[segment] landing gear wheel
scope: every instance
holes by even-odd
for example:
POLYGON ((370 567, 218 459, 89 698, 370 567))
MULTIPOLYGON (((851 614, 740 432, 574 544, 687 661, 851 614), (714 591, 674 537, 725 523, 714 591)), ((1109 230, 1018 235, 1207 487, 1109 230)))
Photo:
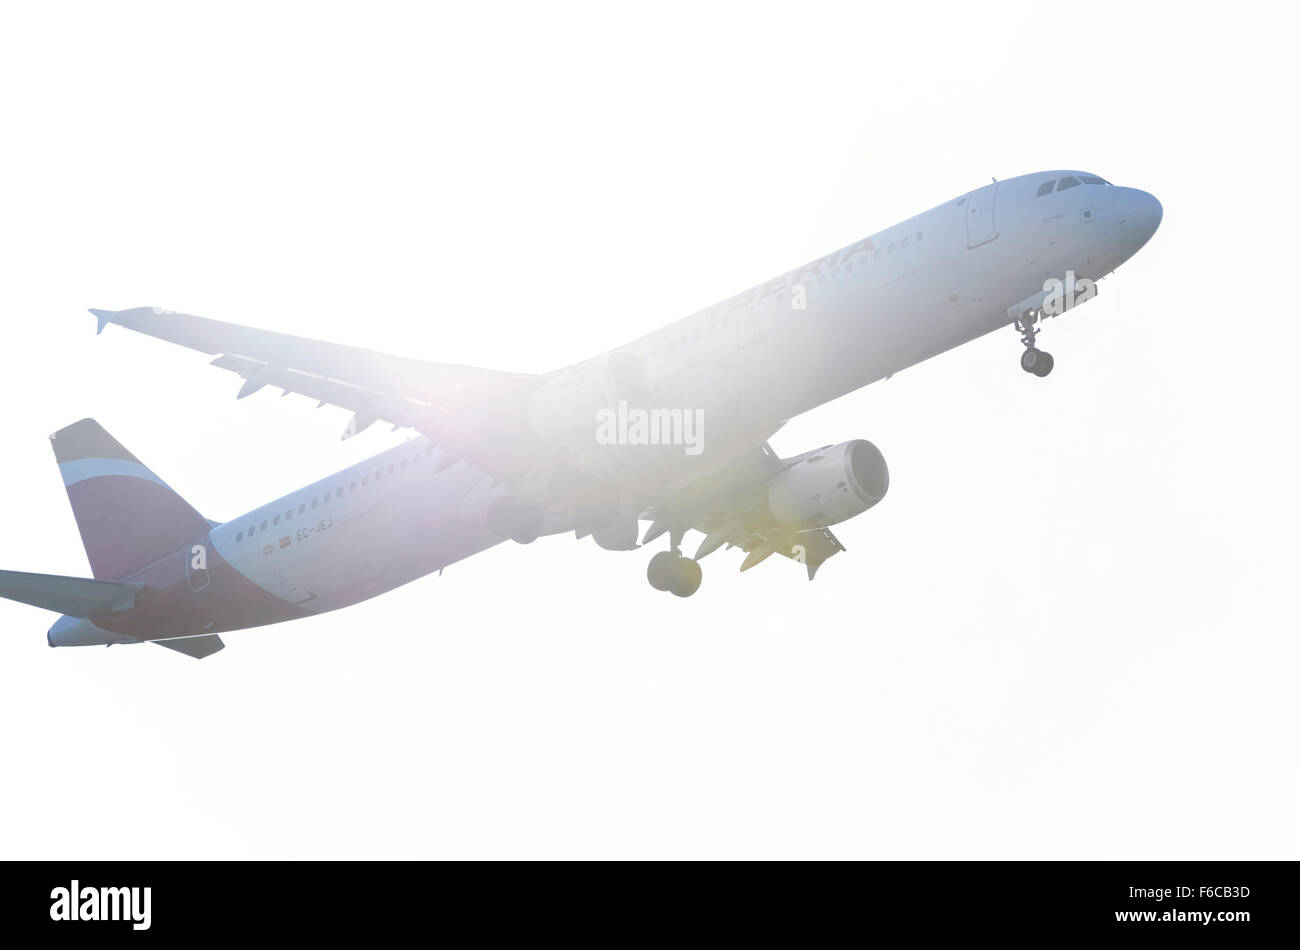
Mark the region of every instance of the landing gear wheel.
POLYGON ((702 570, 698 562, 693 559, 678 556, 669 590, 677 597, 690 597, 699 589, 702 579, 702 570))
POLYGON ((1054 363, 1053 357, 1049 353, 1036 349, 1035 338, 1041 330, 1033 325, 1041 319, 1038 310, 1029 310, 1015 321, 1014 325, 1021 335, 1021 341, 1026 348, 1020 359, 1022 369, 1041 378, 1047 376, 1052 370, 1054 363))
POLYGON ((1054 360, 1051 354, 1031 347, 1025 350, 1022 354, 1020 361, 1022 369, 1039 377, 1045 377, 1051 372, 1054 365, 1054 360))
POLYGON ((688 597, 694 594, 700 586, 702 578, 702 569, 697 561, 682 556, 679 551, 670 550, 660 552, 651 559, 647 568, 647 578, 651 586, 657 590, 668 591, 679 597, 688 597))
POLYGON ((519 520, 510 536, 513 541, 520 544, 530 544, 540 536, 543 528, 543 514, 540 508, 534 507, 527 507, 522 513, 519 520))
POLYGON ((667 591, 671 589, 677 561, 679 556, 670 551, 662 551, 653 556, 647 567, 647 579, 653 588, 660 591, 667 591))

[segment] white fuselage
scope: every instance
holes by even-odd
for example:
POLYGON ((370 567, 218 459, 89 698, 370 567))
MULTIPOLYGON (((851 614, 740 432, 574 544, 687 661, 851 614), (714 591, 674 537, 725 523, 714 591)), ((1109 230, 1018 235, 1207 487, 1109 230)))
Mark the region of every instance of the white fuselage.
MULTIPOLYGON (((1116 268, 1146 242, 1160 220, 1159 204, 1144 192, 1097 183, 1038 195, 1042 183, 1079 172, 1045 172, 984 186, 619 348, 639 360, 659 399, 703 406, 704 451, 695 457, 679 451, 662 453, 659 466, 638 473, 645 490, 683 483, 726 465, 734 452, 760 441, 795 415, 1011 323, 1008 309, 1042 291, 1045 282, 1073 273, 1095 281, 1116 268)), ((213 529, 210 545, 240 573, 277 597, 313 612, 354 603, 443 567, 500 541, 468 510, 491 483, 487 476, 459 462, 436 473, 440 449, 418 437, 213 529)), ((588 462, 599 471, 602 454, 617 454, 619 446, 592 446, 588 462)))

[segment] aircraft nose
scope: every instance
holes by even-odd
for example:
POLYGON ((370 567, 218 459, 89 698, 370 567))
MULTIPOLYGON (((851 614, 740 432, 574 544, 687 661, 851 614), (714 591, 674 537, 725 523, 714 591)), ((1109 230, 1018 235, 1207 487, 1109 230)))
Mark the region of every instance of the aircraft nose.
POLYGON ((1161 203, 1150 193, 1137 189, 1123 188, 1117 203, 1118 218, 1123 226, 1129 229, 1142 245, 1154 234, 1162 221, 1163 211, 1161 203))

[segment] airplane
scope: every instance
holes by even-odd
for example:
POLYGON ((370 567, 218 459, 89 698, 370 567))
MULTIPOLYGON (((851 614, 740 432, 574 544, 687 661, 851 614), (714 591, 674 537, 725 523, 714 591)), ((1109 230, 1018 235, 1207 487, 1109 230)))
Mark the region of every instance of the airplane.
POLYGON ((811 581, 824 561, 845 549, 829 528, 871 509, 886 495, 890 475, 882 452, 868 440, 854 439, 782 459, 768 445, 769 437, 795 416, 1007 325, 1020 333, 1022 370, 1041 379, 1055 363, 1036 343, 1044 321, 1091 299, 1096 283, 1143 248, 1161 223, 1163 208, 1152 194, 1071 169, 994 181, 617 348, 572 366, 537 375, 499 372, 381 353, 147 307, 117 311, 93 309, 99 333, 112 324, 212 355, 212 364, 242 377, 239 399, 268 386, 352 411, 344 439, 381 420, 418 434, 397 446, 223 523, 207 519, 90 418, 51 435, 54 452, 88 557, 92 579, 0 570, 0 596, 63 614, 47 632, 50 647, 151 642, 199 659, 223 649, 220 633, 310 616, 354 604, 431 573, 508 539, 522 544, 569 531, 612 551, 633 550, 667 534, 667 546, 648 561, 647 578, 654 589, 689 598, 701 586, 701 560, 724 546, 743 550, 742 572, 777 553, 804 566, 811 581), (704 535, 692 556, 681 549, 688 530, 704 535))

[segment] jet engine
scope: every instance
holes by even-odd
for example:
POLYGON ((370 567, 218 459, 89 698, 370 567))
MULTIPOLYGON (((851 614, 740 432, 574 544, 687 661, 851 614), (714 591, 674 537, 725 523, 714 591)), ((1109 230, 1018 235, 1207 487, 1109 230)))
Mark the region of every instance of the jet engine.
POLYGON ((882 454, 873 443, 863 440, 851 440, 810 454, 773 478, 769 484, 767 499, 772 515, 781 526, 799 530, 824 527, 841 522, 860 514, 877 504, 886 494, 889 481, 888 469, 882 454))

